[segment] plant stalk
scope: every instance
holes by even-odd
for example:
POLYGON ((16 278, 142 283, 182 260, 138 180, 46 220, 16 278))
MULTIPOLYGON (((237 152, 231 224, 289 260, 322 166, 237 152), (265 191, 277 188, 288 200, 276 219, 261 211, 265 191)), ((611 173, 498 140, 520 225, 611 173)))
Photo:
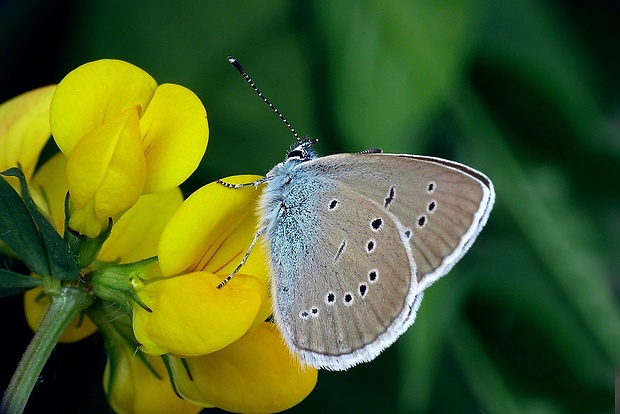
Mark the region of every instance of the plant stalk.
POLYGON ((51 304, 33 338, 22 357, 0 404, 0 414, 15 414, 22 413, 44 366, 61 336, 73 319, 77 315, 93 303, 94 296, 82 289, 71 287, 64 287, 50 293, 51 299, 51 304))

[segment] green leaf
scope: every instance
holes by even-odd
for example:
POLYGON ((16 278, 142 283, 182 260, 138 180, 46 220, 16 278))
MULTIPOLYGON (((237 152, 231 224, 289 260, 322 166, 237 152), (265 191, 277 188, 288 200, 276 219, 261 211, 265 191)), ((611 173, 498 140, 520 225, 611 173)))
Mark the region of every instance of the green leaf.
POLYGON ((42 276, 50 275, 50 270, 45 247, 32 217, 22 199, 5 178, 0 175, 0 239, 13 250, 31 271, 42 276))
POLYGON ((13 272, 6 270, 0 269, 0 298, 12 296, 29 290, 42 284, 41 279, 34 277, 13 272))
POLYGON ((2 174, 16 177, 20 180, 23 202, 27 208, 39 231, 41 239, 44 245, 49 264, 50 274, 54 278, 64 280, 76 280, 79 276, 79 270, 76 258, 72 254, 68 246, 52 225, 38 209, 30 197, 24 175, 18 168, 11 168, 2 174))

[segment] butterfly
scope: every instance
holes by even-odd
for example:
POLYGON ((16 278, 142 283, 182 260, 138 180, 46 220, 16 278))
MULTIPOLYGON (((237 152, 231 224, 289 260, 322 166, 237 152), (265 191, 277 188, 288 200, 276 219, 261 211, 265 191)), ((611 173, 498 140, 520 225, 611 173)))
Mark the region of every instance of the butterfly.
MULTIPOLYGON (((287 125, 297 140, 289 150, 286 158, 258 181, 244 184, 220 183, 231 188, 261 185, 265 187, 259 200, 259 222, 256 237, 237 270, 242 266, 257 240, 262 238, 267 248, 271 273, 271 291, 274 304, 274 318, 289 349, 305 364, 318 368, 343 370, 373 359, 398 339, 414 322, 425 289, 451 269, 468 250, 487 221, 495 199, 494 185, 483 173, 459 163, 435 157, 403 154, 386 154, 377 149, 319 157, 312 148, 316 140, 300 138, 286 119, 261 93, 238 62, 230 56, 228 61, 234 65, 259 95, 287 125)), ((236 271, 219 285, 224 285, 236 271)))

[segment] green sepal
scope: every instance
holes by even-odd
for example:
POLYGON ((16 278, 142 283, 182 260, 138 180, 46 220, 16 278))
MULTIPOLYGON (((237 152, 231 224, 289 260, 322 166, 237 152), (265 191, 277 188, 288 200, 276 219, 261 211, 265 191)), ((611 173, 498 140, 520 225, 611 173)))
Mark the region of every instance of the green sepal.
POLYGON ((177 383, 173 371, 171 363, 171 359, 174 358, 180 360, 183 366, 188 377, 193 381, 193 377, 186 359, 179 357, 175 357, 165 354, 161 356, 162 360, 166 368, 169 378, 170 383, 172 386, 173 390, 178 397, 182 399, 185 398, 181 394, 178 388, 177 383))
POLYGON ((7 297, 22 293, 35 287, 39 286, 43 283, 39 278, 18 273, 6 270, 0 269, 0 298, 7 297))
MULTIPOLYGON (((14 167, 7 170, 2 173, 4 175, 17 177, 20 182, 22 194, 22 200, 37 228, 39 237, 42 242, 48 260, 49 268, 49 275, 55 279, 66 280, 76 280, 79 276, 79 270, 77 260, 70 251, 69 247, 47 219, 38 209, 29 195, 28 189, 25 177, 20 169, 14 167)), ((38 272, 31 269, 38 274, 38 272)))
POLYGON ((0 177, 0 238, 19 258, 31 271, 42 276, 49 276, 51 273, 45 246, 41 238, 35 222, 24 201, 15 190, 1 174, 0 177))
POLYGON ((111 218, 109 218, 107 228, 97 236, 93 238, 88 237, 77 232, 69 227, 69 222, 71 214, 69 206, 70 204, 70 195, 68 192, 65 201, 65 241, 70 247, 73 254, 77 259, 79 268, 85 268, 91 264, 95 260, 101 249, 104 243, 108 238, 111 233, 113 222, 111 218))
POLYGON ((95 271, 91 274, 91 282, 93 290, 97 296, 105 300, 116 304, 128 314, 132 313, 132 304, 135 303, 148 312, 153 312, 139 297, 136 292, 136 288, 142 286, 141 278, 145 273, 149 273, 152 268, 157 262, 157 257, 152 257, 138 262, 126 264, 111 264, 103 267, 95 271))

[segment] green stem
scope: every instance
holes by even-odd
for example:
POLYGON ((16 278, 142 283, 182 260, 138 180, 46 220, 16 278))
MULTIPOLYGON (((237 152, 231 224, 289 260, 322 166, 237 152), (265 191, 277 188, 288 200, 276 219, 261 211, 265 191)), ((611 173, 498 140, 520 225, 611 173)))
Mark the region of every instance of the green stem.
POLYGON ((28 346, 4 394, 0 407, 0 413, 13 414, 22 413, 33 389, 41 373, 43 368, 60 337, 72 320, 76 316, 94 302, 94 296, 84 290, 71 287, 64 287, 50 294, 52 299, 51 304, 31 342, 28 346))

